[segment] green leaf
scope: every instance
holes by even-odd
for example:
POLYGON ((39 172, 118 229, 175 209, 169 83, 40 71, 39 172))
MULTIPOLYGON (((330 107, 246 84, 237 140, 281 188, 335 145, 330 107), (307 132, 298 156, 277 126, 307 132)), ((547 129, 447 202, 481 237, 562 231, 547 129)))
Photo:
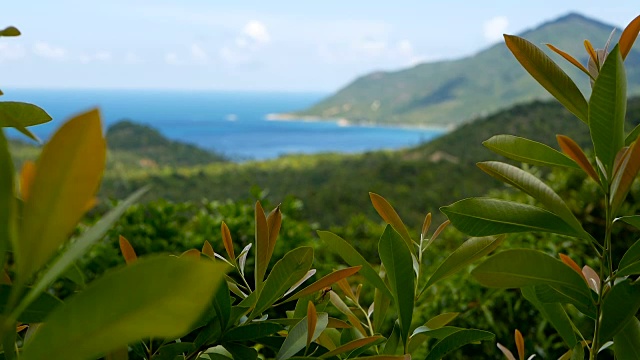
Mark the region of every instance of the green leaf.
POLYGON ((379 335, 375 335, 377 336, 372 336, 353 340, 326 353, 321 355, 320 358, 327 358, 341 354, 356 349, 361 349, 372 346, 376 342, 385 338, 379 335))
POLYGON ((13 37, 21 35, 20 31, 15 27, 13 26, 9 26, 2 30, 0 30, 0 37, 4 36, 5 37, 13 37))
POLYGON ((266 321, 262 322, 254 322, 240 326, 231 328, 222 338, 222 342, 233 341, 240 341, 240 342, 258 339, 267 336, 271 335, 283 329, 282 325, 272 322, 266 321))
POLYGON ((539 301, 544 304, 554 303, 571 304, 575 306, 578 310, 592 319, 596 319, 596 308, 593 297, 585 292, 571 287, 559 285, 552 286, 550 285, 534 285, 536 295, 539 301))
POLYGON ((584 234, 575 230, 559 217, 553 213, 537 207, 508 201, 486 198, 468 198, 457 202, 451 205, 440 208, 457 229, 471 236, 484 236, 508 233, 538 231, 554 233, 581 238, 584 234))
POLYGON ((268 258, 270 246, 269 241, 269 231, 266 217, 263 208, 258 200, 255 205, 255 255, 255 270, 254 274, 255 282, 255 291, 260 292, 265 274, 268 266, 268 258))
MULTIPOLYGON (((40 323, 44 321, 47 315, 60 305, 62 304, 62 301, 54 296, 46 292, 41 292, 25 309, 16 320, 23 323, 40 323)), ((7 304, 8 304, 12 287, 11 285, 0 284, 0 313, 5 313, 7 304)))
POLYGON ((185 353, 190 352, 195 350, 194 344, 189 342, 181 342, 165 345, 159 348, 157 354, 153 356, 153 360, 175 360, 176 357, 185 353))
POLYGON ((379 289, 375 288, 374 293, 374 301, 373 324, 374 330, 378 333, 380 333, 386 322, 386 318, 387 312, 390 306, 391 297, 385 296, 383 292, 379 289))
POLYGON ((229 323, 231 316, 231 300, 228 285, 226 281, 222 281, 213 299, 213 307, 220 321, 221 326, 221 330, 224 332, 229 325, 229 323))
POLYGON ((576 163, 564 154, 544 144, 520 137, 509 135, 497 135, 483 142, 484 146, 496 153, 504 156, 510 159, 529 164, 538 166, 565 167, 581 169, 576 163))
POLYGON ((306 274, 311 267, 313 260, 313 249, 310 247, 301 247, 290 251, 281 259, 275 264, 264 284, 257 299, 255 307, 248 318, 252 319, 261 314, 283 296, 288 289, 306 274))
POLYGON ((230 353, 232 354, 234 359, 253 360, 257 360, 258 356, 257 350, 251 347, 246 346, 239 344, 232 343, 224 344, 224 348, 230 353))
POLYGON ((499 253, 490 257, 472 271, 472 276, 484 286, 495 288, 519 288, 536 285, 549 285, 553 287, 569 287, 589 296, 590 291, 584 279, 575 271, 561 261, 540 251, 528 249, 511 249, 499 253))
POLYGON ((611 180, 616 154, 624 145, 624 126, 627 100, 626 89, 626 76, 623 61, 617 45, 607 57, 595 82, 589 104, 589 126, 595 153, 605 167, 607 178, 611 180))
POLYGON ((614 285, 605 298, 602 307, 602 317, 598 343, 603 344, 607 341, 612 339, 636 314, 640 308, 640 284, 632 285, 630 280, 627 279, 614 285))
POLYGON ((578 342, 573 329, 573 325, 570 319, 561 304, 557 303, 542 303, 537 297, 534 287, 522 287, 522 296, 527 300, 540 312, 544 319, 550 322, 554 328, 570 348, 573 348, 578 342))
POLYGON ((15 245, 18 241, 15 238, 17 225, 15 187, 15 172, 12 158, 9 151, 7 139, 4 135, 4 131, 0 128, 0 174, 2 174, 0 177, 0 269, 4 269, 5 257, 6 252, 11 244, 15 245))
MULTIPOLYGON (((307 318, 305 317, 297 324, 292 328, 290 330, 285 340, 276 356, 276 360, 282 360, 290 358, 305 347, 307 339, 307 318)), ((312 341, 318 338, 327 325, 328 321, 328 313, 318 313, 318 318, 314 333, 312 337, 312 341)))
POLYGON ((381 260, 386 270, 387 276, 396 306, 399 318, 399 323, 401 331, 401 335, 405 349, 408 341, 408 336, 410 329, 414 310, 415 280, 413 272, 412 263, 411 252, 401 237, 391 226, 387 226, 383 234, 380 239, 378 247, 381 260))
POLYGON ((86 231, 68 247, 64 250, 62 254, 55 259, 50 267, 37 280, 32 288, 14 312, 15 317, 43 292, 60 276, 81 257, 86 254, 92 245, 103 237, 112 226, 132 204, 138 200, 149 188, 142 188, 120 203, 100 219, 96 224, 86 231))
POLYGON ((468 344, 475 343, 480 341, 493 340, 495 335, 490 332, 472 329, 463 329, 453 333, 436 343, 424 360, 437 360, 441 359, 450 352, 468 344))
POLYGON ((83 292, 74 295, 50 314, 45 322, 23 348, 22 360, 51 359, 83 359, 92 358, 144 338, 159 338, 174 339, 185 334, 207 306, 224 275, 226 267, 219 263, 171 257, 165 255, 139 259, 135 263, 108 273, 88 286, 83 292), (150 281, 150 279, 162 279, 162 281, 150 281))
POLYGON ((584 360, 584 348, 582 344, 578 343, 572 348, 571 352, 571 356, 570 360, 584 360))
POLYGON ((614 351, 615 355, 618 360, 633 360, 640 359, 640 321, 636 318, 632 318, 616 336, 614 336, 614 351))
POLYGON ((372 204, 383 220, 393 227, 396 232, 401 235, 402 238, 406 243, 410 251, 414 253, 413 241, 412 240, 405 225, 395 210, 388 201, 381 196, 375 193, 369 193, 372 204))
POLYGON ((40 140, 27 130, 26 127, 40 124, 48 122, 52 120, 51 116, 38 106, 27 103, 6 101, 8 102, 0 102, 0 127, 13 127, 27 136, 38 142, 40 140))
POLYGON ((395 321, 391 334, 388 337, 383 349, 382 354, 391 355, 397 355, 399 346, 401 340, 400 329, 399 325, 397 321, 395 321))
POLYGON ((427 321, 424 326, 430 329, 437 329, 442 327, 446 325, 455 319, 459 314, 460 313, 454 312, 450 312, 448 313, 443 313, 436 316, 427 321))
POLYGON ((500 246, 506 236, 501 236, 496 238, 492 237, 471 238, 466 241, 446 258, 435 271, 426 284, 421 293, 425 291, 428 287, 445 278, 452 275, 465 267, 475 261, 490 253, 500 246))
POLYGON ((584 97, 576 85, 566 73, 548 56, 540 49, 525 39, 515 36, 509 35, 505 35, 505 39, 506 45, 520 63, 535 80, 541 85, 563 105, 571 112, 584 122, 588 124, 588 105, 584 97))
POLYGON ((478 167, 493 177, 524 192, 540 202, 550 211, 554 214, 558 216, 576 231, 583 234, 582 238, 588 239, 590 235, 585 232, 580 223, 565 203, 550 187, 533 175, 521 169, 511 165, 499 162, 490 161, 478 163, 478 167))
POLYGON ((637 140, 640 135, 640 124, 639 124, 626 136, 625 141, 625 146, 629 146, 632 143, 637 140))
MULTIPOLYGON (((628 249, 621 259, 617 273, 618 276, 625 276, 635 274, 640 274, 640 238, 630 247, 628 249)), ((632 223, 636 221, 640 223, 640 216, 634 216, 632 217, 625 217, 628 219, 623 219, 623 221, 627 222, 631 221, 632 223), (627 218, 633 218, 632 220, 627 218)))
POLYGON ((97 110, 92 110, 74 118, 62 126, 44 147, 36 165, 36 175, 30 188, 30 195, 24 204, 20 241, 14 249, 16 259, 17 275, 23 283, 36 271, 42 267, 68 238, 94 198, 99 186, 106 160, 106 144, 103 136, 100 115, 97 110))
POLYGON ((406 355, 377 355, 361 357, 357 357, 358 360, 411 360, 411 356, 408 354, 404 354, 406 355))
POLYGON ((617 219, 616 220, 616 221, 621 220, 630 225, 634 226, 635 228, 640 230, 640 215, 634 215, 632 216, 624 216, 617 219))
POLYGON ((320 238, 326 245, 326 249, 333 252, 338 255, 350 266, 362 266, 359 272, 369 283, 379 290, 386 296, 390 298, 393 297, 389 289, 382 280, 378 274, 373 268, 350 244, 340 237, 330 232, 322 231, 318 231, 317 233, 320 238))
POLYGON ((71 281, 75 284, 81 288, 84 288, 86 285, 85 279, 85 275, 75 262, 66 269, 62 275, 62 277, 71 281))

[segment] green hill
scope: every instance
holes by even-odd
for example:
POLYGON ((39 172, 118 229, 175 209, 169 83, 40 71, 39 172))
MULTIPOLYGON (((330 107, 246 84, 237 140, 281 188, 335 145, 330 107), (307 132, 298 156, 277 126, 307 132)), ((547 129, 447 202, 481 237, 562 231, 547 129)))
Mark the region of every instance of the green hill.
MULTIPOLYGON (((569 135, 586 148, 590 148, 590 140, 586 126, 555 101, 536 102, 519 105, 472 123, 465 124, 452 132, 424 145, 400 151, 380 151, 354 155, 328 154, 290 156, 268 161, 240 163, 225 163, 167 169, 142 169, 128 171, 123 178, 122 174, 106 173, 102 194, 121 198, 147 184, 153 185, 147 199, 163 198, 179 201, 208 199, 212 200, 245 199, 251 196, 251 187, 257 186, 263 189, 272 203, 277 203, 289 196, 295 196, 303 201, 305 208, 302 212, 308 219, 325 226, 346 224, 357 214, 363 213, 375 219, 368 195, 369 191, 380 193, 397 206, 405 220, 413 226, 419 226, 428 210, 438 214, 438 208, 465 197, 482 195, 501 185, 475 167, 475 162, 499 158, 481 145, 483 141, 496 134, 512 134, 547 142, 557 134, 569 135)), ((628 111, 629 119, 640 122, 640 97, 629 100, 628 111)), ((556 144, 548 144, 557 148, 556 144)))
MULTIPOLYGON (((308 109, 291 116, 308 116, 324 118, 343 118, 355 123, 368 123, 453 126, 475 119, 519 103, 548 98, 546 91, 523 70, 502 42, 469 57, 456 60, 421 64, 411 68, 393 72, 376 72, 360 77, 336 93, 308 109)), ((578 14, 570 14, 519 34, 542 48, 544 43, 551 43, 575 56, 583 64, 588 63, 582 40, 588 39, 597 47, 603 47, 614 26, 602 23, 578 14)), ((640 51, 635 49, 627 59, 628 89, 630 94, 640 94, 640 51)), ((566 70, 586 94, 590 88, 588 78, 555 54, 551 54, 552 58, 566 70)))
POLYGON ((135 123, 128 121, 121 121, 109 127, 106 134, 106 138, 109 149, 118 153, 121 157, 130 156, 134 156, 139 165, 151 167, 156 166, 188 166, 206 164, 226 160, 221 156, 193 145, 177 141, 172 141, 163 136, 159 131, 149 126, 135 123))
MULTIPOLYGON (((163 168, 169 166, 191 166, 222 162, 227 161, 224 157, 190 144, 170 140, 165 137, 157 130, 151 127, 127 121, 120 121, 110 126, 107 130, 106 137, 108 150, 107 163, 107 172, 123 175, 130 171, 137 169, 163 168)), ((24 142, 19 139, 12 139, 10 142, 16 167, 20 168, 23 161, 36 158, 41 150, 33 144, 24 142)))

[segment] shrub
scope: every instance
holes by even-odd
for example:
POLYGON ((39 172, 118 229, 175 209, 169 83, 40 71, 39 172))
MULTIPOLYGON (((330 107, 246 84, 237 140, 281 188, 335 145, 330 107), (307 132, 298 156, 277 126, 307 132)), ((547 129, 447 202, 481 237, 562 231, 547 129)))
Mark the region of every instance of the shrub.
MULTIPOLYGON (((595 220, 603 225, 602 231, 578 220, 562 198, 547 185, 529 172, 508 164, 494 161, 478 163, 479 169, 529 195, 544 207, 489 198, 469 198, 442 208, 456 228, 470 235, 479 236, 536 231, 571 237, 582 246, 588 246, 597 259, 596 270, 587 265, 581 268, 571 257, 560 253, 560 260, 534 249, 511 249, 492 256, 473 270, 472 274, 483 285, 496 288, 520 288, 524 297, 538 309, 543 317, 553 325, 568 347, 567 357, 582 358, 586 347, 590 359, 595 359, 602 349, 613 349, 615 356, 621 359, 634 359, 640 350, 640 322, 635 316, 640 306, 640 286, 634 277, 639 274, 640 241, 627 248, 613 237, 622 222, 640 228, 640 215, 621 216, 625 199, 640 168, 640 146, 637 142, 640 126, 625 135, 624 126, 627 99, 624 61, 640 30, 640 17, 636 17, 623 32, 619 42, 609 53, 607 44, 603 50, 594 50, 589 41, 584 41, 590 57, 588 69, 570 56, 549 44, 551 49, 579 68, 590 77, 593 89, 590 99, 586 100, 573 81, 542 51, 521 37, 505 35, 507 46, 526 70, 562 104, 589 128, 595 155, 595 167, 588 159, 579 145, 569 137, 558 135, 557 139, 563 153, 531 140, 508 135, 499 135, 488 140, 485 145, 496 153, 527 164, 580 169, 595 182, 604 210, 603 218, 595 220), (585 334, 577 328, 565 310, 564 304, 572 304, 583 316, 593 320, 593 332, 585 334), (615 257, 614 247, 625 252, 621 260, 615 257)), ((520 336, 518 350, 521 359, 525 356, 520 336)), ((514 358, 508 350, 501 348, 508 358, 514 358)))

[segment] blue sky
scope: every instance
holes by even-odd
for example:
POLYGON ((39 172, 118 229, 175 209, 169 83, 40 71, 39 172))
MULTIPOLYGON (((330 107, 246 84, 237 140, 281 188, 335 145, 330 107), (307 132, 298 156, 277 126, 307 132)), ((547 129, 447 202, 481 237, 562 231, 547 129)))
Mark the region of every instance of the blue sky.
POLYGON ((392 70, 410 66, 420 62, 457 58, 475 53, 498 41, 502 32, 517 33, 570 12, 577 12, 620 27, 625 25, 640 12, 640 8, 631 1, 606 2, 586 0, 490 1, 451 0, 447 1, 386 1, 334 0, 312 1, 132 0, 95 1, 91 0, 19 0, 0 4, 0 26, 15 25, 24 33, 20 38, 0 38, 0 85, 4 87, 51 88, 108 88, 197 89, 266 91, 333 91, 360 75, 376 70, 392 70))

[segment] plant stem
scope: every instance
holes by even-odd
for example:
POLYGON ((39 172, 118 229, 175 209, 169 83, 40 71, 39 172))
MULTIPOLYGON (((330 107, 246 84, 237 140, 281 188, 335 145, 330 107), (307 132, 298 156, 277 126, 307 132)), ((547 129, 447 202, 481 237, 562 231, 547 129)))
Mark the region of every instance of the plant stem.
POLYGON ((599 344, 599 337, 602 313, 601 311, 606 289, 605 286, 608 283, 611 288, 613 285, 613 281, 612 277, 613 271, 612 257, 611 234, 613 222, 611 208, 608 193, 605 196, 605 215, 606 219, 605 224, 605 231, 604 248, 601 256, 599 256, 600 260, 600 291, 598 295, 597 310, 595 322, 594 336, 592 342, 590 354, 590 360, 596 360, 601 344, 599 344))

